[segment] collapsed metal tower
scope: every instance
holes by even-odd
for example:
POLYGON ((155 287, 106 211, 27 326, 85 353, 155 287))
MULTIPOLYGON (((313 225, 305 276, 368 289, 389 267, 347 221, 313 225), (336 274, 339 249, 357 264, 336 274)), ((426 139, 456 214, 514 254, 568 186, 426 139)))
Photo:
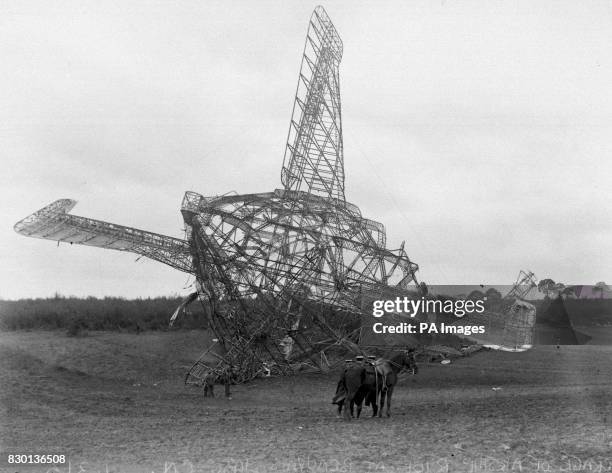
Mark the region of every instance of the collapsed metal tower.
POLYGON ((363 217, 358 207, 346 201, 339 74, 343 46, 337 31, 323 8, 318 6, 310 17, 281 174, 282 188, 272 192, 241 195, 233 193, 209 197, 192 192, 185 193, 181 209, 185 224, 186 240, 68 214, 77 202, 67 199, 57 201, 17 223, 14 230, 27 236, 133 252, 161 262, 196 276, 196 290, 185 303, 197 298, 207 307, 211 326, 217 336, 219 349, 213 365, 205 355, 194 364, 186 379, 198 381, 217 366, 232 366, 240 381, 249 380, 265 369, 288 373, 306 364, 324 369, 328 350, 339 345, 357 352, 362 319, 371 300, 398 295, 421 294, 416 278, 417 265, 409 259, 402 244, 399 250, 387 250, 385 228, 381 223, 363 217))
MULTIPOLYGON (((405 289, 414 282, 418 266, 410 260, 403 249, 392 251, 386 249, 385 229, 381 223, 362 217, 359 208, 345 200, 344 167, 339 72, 343 49, 342 41, 324 9, 318 6, 310 18, 281 175, 283 188, 268 193, 206 197, 193 192, 186 192, 182 205, 187 239, 183 240, 68 214, 76 202, 68 199, 57 201, 18 223, 14 229, 24 235, 137 253, 196 275, 197 295, 209 308, 210 321, 221 346, 223 362, 232 365, 244 380, 254 376, 264 364, 285 373, 305 361, 320 367, 326 349, 339 344, 356 349, 363 295, 375 293, 390 285, 405 289)), ((206 367, 196 363, 190 374, 199 378, 206 367)))

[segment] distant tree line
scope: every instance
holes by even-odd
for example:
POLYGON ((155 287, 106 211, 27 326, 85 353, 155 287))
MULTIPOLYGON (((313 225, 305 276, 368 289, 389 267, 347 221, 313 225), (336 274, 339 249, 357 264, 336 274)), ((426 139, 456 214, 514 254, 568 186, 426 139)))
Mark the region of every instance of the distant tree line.
MULTIPOLYGON (((48 330, 67 329, 69 334, 76 335, 88 330, 107 330, 140 332, 146 330, 168 330, 169 318, 181 302, 181 297, 162 297, 130 300, 122 298, 110 297, 100 298, 90 297, 84 298, 58 296, 42 299, 24 299, 16 301, 0 301, 0 330, 44 329, 48 330)), ((208 318, 204 307, 196 300, 189 306, 184 314, 177 319, 173 328, 195 329, 208 327, 208 318)))

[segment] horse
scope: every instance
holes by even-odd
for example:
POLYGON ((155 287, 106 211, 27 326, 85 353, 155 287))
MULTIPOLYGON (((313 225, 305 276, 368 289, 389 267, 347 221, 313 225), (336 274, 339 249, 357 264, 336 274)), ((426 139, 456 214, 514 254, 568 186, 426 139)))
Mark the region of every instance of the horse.
POLYGON ((377 416, 382 417, 383 408, 386 400, 386 416, 390 418, 390 410, 391 400, 394 388, 398 380, 398 375, 405 367, 415 376, 418 372, 418 367, 416 363, 414 349, 407 351, 403 351, 397 354, 390 359, 377 359, 374 363, 377 375, 377 380, 380 380, 377 387, 377 393, 380 397, 380 404, 377 416))
POLYGON ((385 402, 387 403, 386 416, 390 418, 390 407, 393 390, 398 380, 398 375, 401 370, 406 368, 414 374, 418 373, 414 351, 401 352, 389 359, 380 358, 371 363, 350 366, 346 368, 338 384, 336 395, 333 402, 338 404, 338 415, 343 412, 345 420, 350 420, 353 416, 354 406, 357 405, 357 418, 361 415, 363 400, 366 405, 371 405, 373 410, 373 418, 377 415, 381 418, 385 402))

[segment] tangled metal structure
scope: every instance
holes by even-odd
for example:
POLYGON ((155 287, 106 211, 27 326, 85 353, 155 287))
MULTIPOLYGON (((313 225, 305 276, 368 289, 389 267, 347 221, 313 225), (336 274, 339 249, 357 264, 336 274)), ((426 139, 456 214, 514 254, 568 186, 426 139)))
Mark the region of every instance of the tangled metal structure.
POLYGON ((517 352, 526 350, 533 346, 536 320, 536 307, 525 300, 530 292, 537 287, 537 278, 533 272, 520 270, 516 280, 507 293, 498 301, 492 301, 489 305, 488 310, 481 314, 472 314, 464 320, 460 319, 452 324, 461 325, 473 324, 482 325, 485 329, 484 334, 475 334, 469 337, 471 341, 481 344, 490 348, 517 352))
MULTIPOLYGON (((195 276, 197 291, 182 304, 198 299, 206 306, 211 326, 218 338, 217 365, 232 366, 239 380, 249 380, 264 369, 287 373, 304 364, 326 368, 326 351, 338 346, 358 352, 361 320, 369 301, 389 295, 423 294, 416 278, 417 265, 410 260, 402 246, 394 251, 387 249, 384 225, 363 217, 358 207, 346 201, 339 74, 343 43, 323 7, 317 7, 310 18, 281 174, 283 187, 272 192, 241 195, 233 193, 209 197, 192 192, 185 193, 181 210, 185 222, 186 238, 180 239, 69 214, 76 202, 68 199, 55 202, 16 224, 15 231, 27 236, 133 252, 164 263, 195 276)), ((190 370, 186 380, 199 382, 212 367, 210 357, 203 355, 190 370)))
MULTIPOLYGON (((68 199, 55 202, 16 224, 15 231, 28 236, 133 252, 196 275, 198 291, 189 300, 198 298, 208 305, 211 324, 220 344, 223 362, 232 365, 244 380, 252 377, 266 365, 286 373, 305 360, 318 367, 325 362, 324 350, 339 344, 358 350, 357 346, 362 296, 392 285, 404 289, 414 282, 418 266, 410 260, 403 249, 392 251, 386 249, 385 229, 382 224, 363 217, 358 207, 345 200, 344 166, 339 71, 343 48, 342 41, 324 9, 318 6, 310 18, 281 175, 283 188, 267 193, 206 197, 193 192, 186 192, 181 209, 187 231, 184 240, 69 214, 76 202, 68 199)), ((194 364, 190 376, 201 378, 208 365, 203 362, 194 364)))

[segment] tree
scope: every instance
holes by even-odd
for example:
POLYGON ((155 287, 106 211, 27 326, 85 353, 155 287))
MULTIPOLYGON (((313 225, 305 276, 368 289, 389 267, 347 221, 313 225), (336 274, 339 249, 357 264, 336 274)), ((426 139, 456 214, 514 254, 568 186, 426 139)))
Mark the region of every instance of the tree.
POLYGON ((569 298, 578 298, 579 286, 567 286, 562 290, 561 295, 562 295, 569 298))
POLYGON ((593 293, 599 292, 600 293, 600 297, 602 300, 604 296, 604 292, 608 292, 611 290, 610 289, 605 282, 601 281, 600 281, 593 286, 593 293))
POLYGON ((554 290, 555 283, 554 280, 550 279, 542 279, 538 284, 538 291, 544 294, 546 298, 550 297, 550 295, 554 290))
POLYGON ((565 287, 566 286, 562 283, 557 283, 552 287, 552 291, 554 291, 555 295, 555 296, 559 295, 564 291, 565 287))
POLYGON ((485 296, 485 295, 482 291, 478 290, 473 290, 468 294, 467 299, 473 301, 482 300, 485 296))
POLYGON ((499 300, 503 299, 501 294, 497 289, 493 288, 489 288, 485 293, 485 295, 487 298, 487 300, 499 300))
POLYGON ((422 297, 423 296, 427 296, 429 292, 429 290, 427 285, 425 282, 421 281, 419 284, 420 289, 422 297))

